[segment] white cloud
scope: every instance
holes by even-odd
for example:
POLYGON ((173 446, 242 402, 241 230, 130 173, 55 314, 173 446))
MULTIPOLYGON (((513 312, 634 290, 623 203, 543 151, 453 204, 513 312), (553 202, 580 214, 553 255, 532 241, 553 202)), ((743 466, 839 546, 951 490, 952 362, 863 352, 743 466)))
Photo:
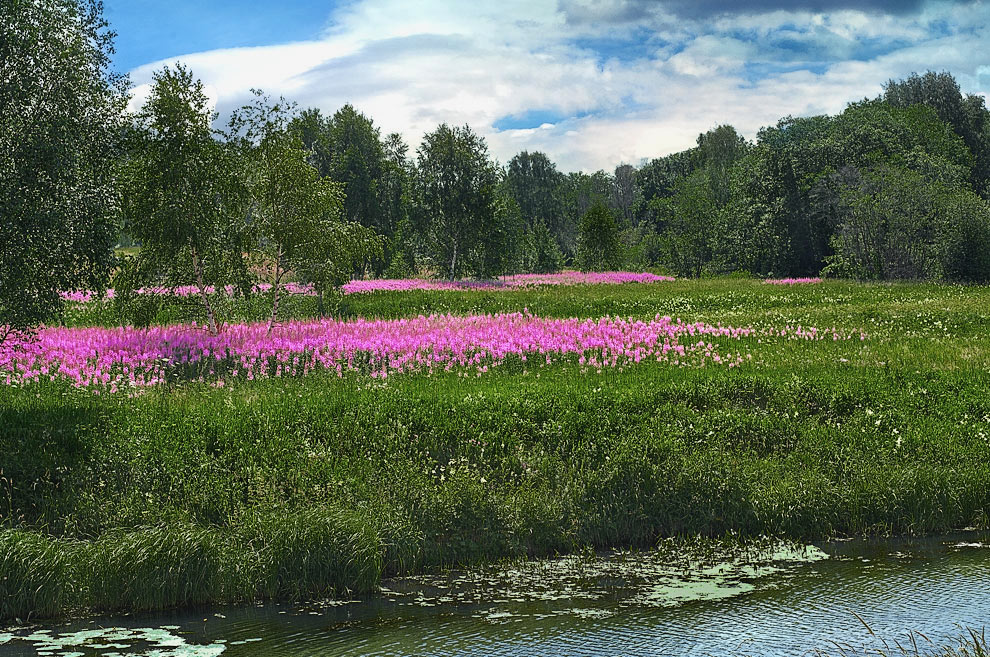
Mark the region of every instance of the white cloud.
POLYGON ((188 54, 140 67, 131 74, 139 101, 154 70, 177 59, 186 63, 208 86, 222 115, 246 100, 252 87, 331 113, 348 101, 373 118, 384 132, 399 131, 414 148, 423 134, 442 122, 470 125, 488 139, 493 154, 504 163, 521 149, 544 150, 564 170, 608 168, 690 147, 699 132, 729 122, 749 136, 782 116, 840 111, 848 101, 879 93, 885 80, 932 68, 954 71, 966 92, 990 91, 990 76, 973 55, 990 46, 987 5, 932 4, 913 14, 887 15, 846 10, 829 13, 775 11, 702 20, 677 19, 660 9, 625 0, 584 0, 566 3, 567 15, 554 2, 466 3, 452 1, 357 0, 338 10, 324 34, 316 41, 188 54), (521 117, 534 110, 562 117, 533 128, 497 131, 493 125, 507 116, 521 117))

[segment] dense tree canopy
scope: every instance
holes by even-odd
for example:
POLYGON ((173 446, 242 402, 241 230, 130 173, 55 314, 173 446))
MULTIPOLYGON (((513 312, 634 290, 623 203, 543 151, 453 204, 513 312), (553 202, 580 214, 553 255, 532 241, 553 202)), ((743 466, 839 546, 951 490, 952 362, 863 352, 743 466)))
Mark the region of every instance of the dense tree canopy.
POLYGON ((5 330, 23 328, 58 315, 62 305, 58 292, 82 287, 103 288, 113 265, 112 247, 118 235, 119 201, 116 172, 125 95, 125 80, 109 71, 113 37, 101 15, 100 4, 91 0, 6 0, 0 4, 0 341, 5 330))
POLYGON ((432 255, 438 269, 452 279, 477 267, 477 250, 484 247, 483 238, 493 230, 498 215, 496 211, 496 185, 498 181, 498 172, 489 158, 486 142, 468 127, 453 127, 444 124, 425 136, 418 153, 418 167, 423 206, 429 219, 428 229, 432 255))
POLYGON ((544 153, 522 151, 502 167, 492 160, 484 139, 470 128, 441 125, 424 136, 413 158, 400 134, 382 136, 372 120, 347 103, 328 117, 315 107, 296 112, 293 103, 260 99, 233 114, 228 133, 219 132, 202 84, 183 66, 156 72, 147 102, 134 116, 124 115, 124 81, 108 71, 111 38, 97 3, 78 0, 12 0, 0 7, 0 223, 0 328, 15 330, 58 315, 61 290, 104 287, 115 262, 111 247, 123 229, 142 246, 139 257, 121 262, 117 275, 122 291, 147 283, 196 285, 209 331, 221 330, 217 295, 250 293, 260 271, 274 283, 272 325, 277 317, 277 295, 286 276, 313 283, 322 294, 356 274, 496 277, 511 272, 550 272, 569 266, 590 270, 650 267, 692 277, 741 271, 759 275, 830 275, 874 279, 918 278, 984 282, 990 280, 990 115, 981 96, 963 95, 951 74, 930 72, 887 83, 883 96, 851 103, 837 116, 784 117, 749 141, 727 124, 698 135, 695 147, 635 165, 621 164, 612 171, 562 173, 544 153))
POLYGON ((214 117, 201 82, 190 71, 180 65, 175 69, 166 68, 155 74, 148 100, 135 118, 132 155, 128 164, 126 203, 129 232, 142 243, 140 258, 148 262, 148 269, 162 275, 168 284, 193 284, 198 288, 205 312, 209 331, 214 334, 219 330, 219 319, 207 289, 231 283, 246 283, 246 265, 244 255, 250 248, 250 226, 247 220, 248 194, 244 172, 234 152, 219 141, 211 125, 214 117))

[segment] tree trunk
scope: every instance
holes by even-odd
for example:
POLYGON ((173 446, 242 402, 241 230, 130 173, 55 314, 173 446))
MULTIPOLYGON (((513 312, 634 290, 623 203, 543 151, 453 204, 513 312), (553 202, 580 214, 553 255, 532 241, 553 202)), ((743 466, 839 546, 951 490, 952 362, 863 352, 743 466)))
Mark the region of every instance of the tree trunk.
POLYGON ((280 249, 275 261, 275 276, 273 286, 273 303, 272 312, 267 332, 270 336, 276 323, 280 297, 280 288, 282 272, 281 271, 281 264, 282 250, 280 249))
POLYGON ((457 257, 457 242, 455 239, 450 270, 450 280, 452 281, 454 280, 456 263, 457 257))
POLYGON ((195 247, 192 250, 192 258, 197 284, 206 313, 208 322, 208 330, 211 336, 218 336, 218 328, 214 311, 208 297, 204 280, 202 263, 197 254, 195 247))

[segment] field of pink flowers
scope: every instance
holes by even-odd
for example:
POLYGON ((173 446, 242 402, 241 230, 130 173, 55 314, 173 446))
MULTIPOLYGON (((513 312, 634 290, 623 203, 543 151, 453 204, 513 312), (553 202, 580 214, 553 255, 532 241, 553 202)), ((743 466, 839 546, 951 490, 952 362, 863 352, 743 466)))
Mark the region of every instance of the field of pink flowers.
POLYGON ((94 387, 112 392, 155 386, 170 381, 196 381, 222 385, 229 381, 305 375, 317 371, 336 373, 362 372, 377 379, 400 373, 430 373, 453 370, 480 375, 512 358, 527 364, 523 367, 541 367, 567 357, 587 369, 617 368, 647 360, 682 365, 738 367, 751 357, 741 345, 724 352, 717 342, 769 336, 793 340, 845 340, 860 334, 795 326, 772 330, 690 323, 659 316, 645 322, 618 318, 584 319, 551 319, 524 313, 464 316, 436 315, 394 320, 311 320, 286 323, 269 336, 265 323, 230 325, 216 337, 192 325, 157 326, 149 328, 43 328, 31 339, 7 342, 0 350, 0 382, 15 384, 38 380, 65 380, 78 387, 94 387))
MULTIPOLYGON (((670 282, 676 279, 672 277, 656 275, 651 273, 623 272, 588 272, 567 271, 554 274, 518 274, 491 281, 473 281, 467 280, 449 281, 434 279, 365 279, 353 280, 342 287, 344 294, 355 294, 382 291, 432 290, 506 290, 548 285, 585 285, 670 282)), ((191 284, 174 288, 150 287, 137 289, 137 294, 155 294, 185 297, 199 294, 199 289, 191 284)), ((91 301, 98 296, 94 291, 84 291, 63 292, 62 298, 68 301, 83 303, 91 301)), ((282 288, 289 294, 314 295, 314 290, 308 285, 289 283, 282 288)), ((261 284, 254 287, 255 292, 263 293, 271 289, 271 284, 261 284)), ((109 289, 106 294, 107 299, 115 296, 114 289, 109 289)), ((234 294, 233 286, 227 286, 226 294, 234 294)), ((216 291, 211 285, 206 292, 212 294, 216 291)))

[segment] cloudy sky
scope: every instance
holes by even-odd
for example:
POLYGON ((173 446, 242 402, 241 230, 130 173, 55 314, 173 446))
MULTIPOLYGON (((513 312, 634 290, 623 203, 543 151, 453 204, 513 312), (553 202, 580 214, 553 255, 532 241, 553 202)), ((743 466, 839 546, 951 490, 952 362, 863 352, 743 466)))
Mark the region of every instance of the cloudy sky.
POLYGON ((245 102, 252 87, 331 113, 348 101, 373 119, 384 133, 398 131, 415 149, 422 135, 440 123, 467 124, 486 137, 493 155, 504 163, 520 150, 543 150, 564 170, 610 169, 621 162, 635 163, 692 146, 698 133, 727 122, 749 137, 781 116, 839 112, 850 101, 880 94, 884 81, 931 69, 952 71, 965 93, 990 94, 990 0, 739 0, 732 2, 701 0, 355 0, 340 1, 271 0, 105 0, 106 16, 118 33, 116 67, 130 73, 136 100, 142 98, 153 71, 179 59, 204 81, 221 114, 245 102))

